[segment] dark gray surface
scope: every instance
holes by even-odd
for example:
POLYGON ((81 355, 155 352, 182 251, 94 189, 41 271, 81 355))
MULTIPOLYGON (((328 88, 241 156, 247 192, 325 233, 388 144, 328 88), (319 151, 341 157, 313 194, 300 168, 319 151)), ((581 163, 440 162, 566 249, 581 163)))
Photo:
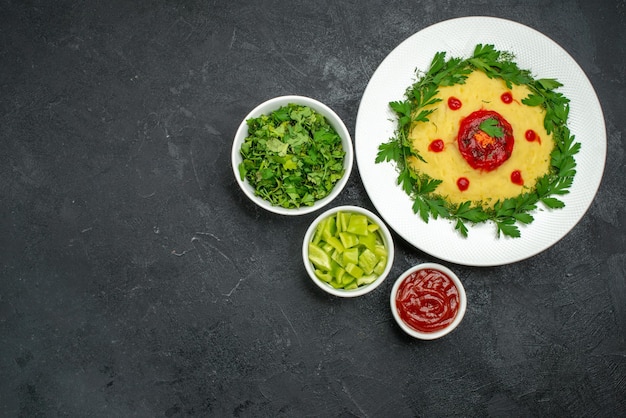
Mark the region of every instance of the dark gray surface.
MULTIPOLYGON (((0 410, 1 416, 291 416, 617 416, 626 409, 626 273, 624 151, 626 76, 626 6, 624 1, 351 1, 347 2, 115 1, 1 1, 0 8, 0 410), (436 342, 411 341, 395 326, 387 304, 392 278, 368 296, 345 301, 324 295, 308 280, 300 259, 301 238, 315 214, 294 218, 276 216, 254 207, 237 187, 229 162, 232 137, 241 119, 259 102, 283 94, 309 95, 328 104, 341 115, 352 134, 362 93, 378 64, 401 40, 438 21, 470 14, 510 18, 545 33, 571 54, 589 76, 603 107, 607 129, 608 151, 605 174, 597 197, 580 223, 558 244, 529 260, 491 269, 449 265, 463 278, 469 301, 466 318, 455 332, 436 342)), ((436 261, 398 239, 392 277, 418 262, 436 261)), ((373 209, 355 167, 348 186, 334 204, 354 204, 373 209)))

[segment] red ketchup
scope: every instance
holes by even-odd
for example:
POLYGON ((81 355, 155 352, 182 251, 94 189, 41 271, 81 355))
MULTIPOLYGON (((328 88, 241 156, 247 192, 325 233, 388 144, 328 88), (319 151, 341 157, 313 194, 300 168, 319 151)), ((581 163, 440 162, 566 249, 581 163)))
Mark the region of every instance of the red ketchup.
POLYGON ((395 300, 399 317, 411 328, 420 332, 434 332, 446 328, 455 318, 459 309, 460 301, 459 290, 449 276, 437 269, 427 268, 412 273, 401 282, 395 300))
POLYGON ((457 186, 460 191, 464 191, 468 189, 470 184, 470 183, 468 179, 464 177, 460 177, 457 181, 457 186))
POLYGON ((502 94, 500 98, 503 103, 508 104, 512 103, 513 99, 512 95, 510 92, 506 92, 502 94))
POLYGON ((541 143, 540 137, 538 136, 534 130, 530 129, 525 132, 525 139, 529 142, 538 141, 536 142, 541 143))
POLYGON ((519 170, 515 170, 511 173, 510 178, 512 183, 519 185, 523 185, 524 183, 524 181, 520 171, 519 170))
POLYGON ((448 106, 452 111, 457 110, 461 108, 462 106, 462 101, 457 98, 453 96, 448 99, 448 106))
POLYGON ((442 139, 434 139, 429 145, 429 151, 438 153, 439 152, 443 151, 444 147, 444 143, 442 139))
POLYGON ((511 125, 498 112, 487 110, 477 110, 461 120, 457 138, 458 146, 460 153, 472 168, 487 171, 494 170, 507 160, 512 154, 514 143, 513 131, 511 125), (480 124, 488 119, 494 119, 502 132, 502 136, 492 136, 480 129, 480 124))

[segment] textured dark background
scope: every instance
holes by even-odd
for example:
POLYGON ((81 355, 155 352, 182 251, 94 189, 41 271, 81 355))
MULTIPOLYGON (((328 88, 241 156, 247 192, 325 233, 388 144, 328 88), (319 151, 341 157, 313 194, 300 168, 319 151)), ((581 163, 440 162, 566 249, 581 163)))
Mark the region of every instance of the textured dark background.
MULTIPOLYGON (((0 415, 9 417, 208 416, 372 416, 617 416, 626 409, 626 228, 625 143, 626 5, 624 1, 395 1, 46 1, 0 0, 0 415), (392 279, 367 296, 346 301, 324 295, 307 278, 299 253, 303 233, 315 214, 294 218, 275 216, 255 207, 237 187, 229 162, 232 138, 240 121, 257 103, 282 94, 308 95, 327 103, 342 116, 352 134, 361 95, 376 67, 395 46, 414 33, 441 20, 468 15, 487 15, 512 19, 545 33, 571 54, 589 76, 603 107, 607 129, 608 152, 604 177, 596 199, 580 223, 559 243, 535 257, 512 265, 490 268, 451 266, 464 280, 469 302, 466 317, 458 330, 437 342, 419 342, 404 336, 394 323, 387 305, 392 279)), ((418 262, 438 261, 398 239, 392 277, 418 262)), ((355 166, 348 186, 334 204, 355 204, 373 209, 355 166)))

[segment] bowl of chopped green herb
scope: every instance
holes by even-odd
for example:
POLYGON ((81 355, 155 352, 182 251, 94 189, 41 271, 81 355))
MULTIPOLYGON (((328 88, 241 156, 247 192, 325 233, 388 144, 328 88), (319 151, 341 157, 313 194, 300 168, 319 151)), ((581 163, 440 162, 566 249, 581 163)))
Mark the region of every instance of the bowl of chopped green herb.
POLYGON ((357 297, 373 291, 385 280, 391 269, 394 258, 394 246, 391 233, 383 221, 376 215, 367 209, 356 206, 338 206, 324 212, 311 223, 305 234, 302 249, 302 256, 306 271, 313 282, 319 287, 330 294, 341 297, 357 297))
POLYGON ((348 181, 353 165, 353 147, 350 133, 341 119, 329 106, 309 97, 291 95, 273 98, 258 105, 243 120, 236 133, 232 149, 232 167, 238 183, 246 196, 259 206, 271 212, 283 215, 300 215, 310 213, 324 207, 339 195, 348 181))

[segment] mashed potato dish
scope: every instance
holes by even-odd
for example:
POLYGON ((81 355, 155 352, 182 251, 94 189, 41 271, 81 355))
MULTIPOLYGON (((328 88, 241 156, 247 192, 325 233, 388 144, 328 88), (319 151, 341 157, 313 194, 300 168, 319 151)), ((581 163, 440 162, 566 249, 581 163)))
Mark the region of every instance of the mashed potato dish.
POLYGON ((410 131, 410 139, 413 147, 422 158, 410 157, 410 163, 413 169, 432 178, 442 180, 436 191, 451 202, 458 204, 468 200, 490 206, 497 201, 516 196, 524 191, 534 187, 538 178, 549 172, 550 154, 554 146, 552 136, 547 133, 543 124, 545 112, 541 107, 524 105, 521 101, 531 93, 526 85, 507 87, 504 80, 489 78, 482 71, 473 71, 464 83, 440 88, 438 96, 442 101, 424 108, 433 110, 428 122, 416 124, 410 131), (482 123, 486 130, 479 129, 482 123))
POLYGON ((541 206, 550 210, 565 207, 559 196, 569 193, 576 171, 575 154, 581 149, 567 126, 569 99, 555 90, 562 86, 556 79, 535 78, 529 70, 520 68, 513 60, 513 54, 496 50, 493 45, 478 44, 469 58, 445 58, 445 52, 436 53, 428 70, 421 72, 417 70, 418 79, 406 89, 404 99, 388 103, 397 117, 395 136, 379 145, 375 163, 394 162, 398 173, 397 184, 413 200, 412 209, 424 222, 439 218, 449 219, 463 236, 468 236, 468 225, 486 222, 494 222, 498 236, 521 237, 520 224, 529 224, 534 220, 533 213, 541 206))

